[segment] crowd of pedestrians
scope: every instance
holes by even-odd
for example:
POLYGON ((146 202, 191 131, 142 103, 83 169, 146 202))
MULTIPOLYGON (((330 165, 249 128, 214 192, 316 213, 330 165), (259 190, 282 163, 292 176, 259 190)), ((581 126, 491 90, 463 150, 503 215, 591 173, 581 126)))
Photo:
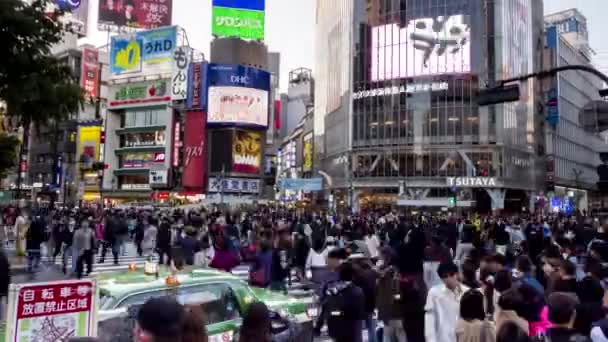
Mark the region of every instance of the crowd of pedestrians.
MULTIPOLYGON (((298 280, 315 291, 320 309, 314 323, 316 335, 325 332, 336 341, 362 341, 365 333, 368 341, 431 342, 608 341, 608 321, 605 317, 604 297, 608 276, 608 231, 599 220, 586 215, 568 216, 559 215, 526 217, 426 215, 409 216, 388 212, 341 216, 258 207, 238 211, 198 208, 189 210, 171 209, 105 209, 87 208, 41 212, 12 210, 13 235, 27 256, 28 270, 35 272, 43 255, 53 260, 61 254, 63 271, 79 278, 91 273, 94 260, 119 264, 127 243, 134 243, 138 255, 149 258, 157 255, 159 262, 178 270, 207 266, 230 273, 238 265, 249 264, 249 284, 287 293, 294 273, 298 280), (72 258, 72 269, 67 269, 67 258, 72 258)), ((268 331, 243 325, 239 341, 263 341, 268 331)), ((252 306, 251 318, 256 326, 265 326, 268 319, 262 306, 252 306)), ((0 295, 6 294, 7 280, 2 278, 0 295)), ((9 262, 0 259, 0 267, 9 267, 9 262)))

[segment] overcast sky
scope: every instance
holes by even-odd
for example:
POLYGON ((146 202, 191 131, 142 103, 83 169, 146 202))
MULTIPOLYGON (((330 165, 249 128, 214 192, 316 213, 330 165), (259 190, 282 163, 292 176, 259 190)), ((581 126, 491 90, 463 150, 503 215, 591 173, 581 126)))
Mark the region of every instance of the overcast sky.
MULTIPOLYGON (((286 91, 288 72, 299 67, 308 67, 314 70, 314 40, 315 0, 266 0, 266 41, 271 51, 277 51, 281 53, 281 89, 286 91)), ((545 0, 545 12, 550 13, 574 7, 578 8, 588 19, 591 46, 597 53, 597 63, 606 68, 603 72, 608 72, 608 40, 603 36, 608 29, 608 25, 603 17, 608 11, 608 0, 545 0)), ((186 29, 191 46, 208 54, 211 37, 211 0, 173 0, 173 23, 186 29)), ((107 40, 107 35, 94 29, 91 37, 95 45, 103 45, 107 40)), ((89 21, 95 28, 97 19, 97 1, 93 0, 92 11, 89 21)))

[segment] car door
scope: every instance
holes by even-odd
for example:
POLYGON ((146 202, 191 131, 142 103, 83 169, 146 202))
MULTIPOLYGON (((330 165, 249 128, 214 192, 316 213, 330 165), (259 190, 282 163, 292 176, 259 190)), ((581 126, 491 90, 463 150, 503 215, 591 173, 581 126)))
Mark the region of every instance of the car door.
POLYGON ((184 305, 200 306, 206 318, 207 330, 209 338, 209 342, 218 342, 231 341, 234 334, 240 326, 242 321, 242 310, 236 295, 228 283, 211 283, 202 285, 186 286, 179 287, 177 293, 177 300, 184 305))

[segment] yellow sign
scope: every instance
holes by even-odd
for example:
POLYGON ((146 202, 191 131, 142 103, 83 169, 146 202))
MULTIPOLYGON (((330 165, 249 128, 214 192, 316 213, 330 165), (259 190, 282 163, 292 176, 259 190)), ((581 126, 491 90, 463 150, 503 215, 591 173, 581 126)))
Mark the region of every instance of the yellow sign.
POLYGON ((303 171, 311 171, 313 167, 313 138, 312 133, 307 134, 309 135, 304 136, 303 141, 303 171))
POLYGON ((258 174, 261 170, 262 148, 262 135, 260 132, 252 131, 236 131, 234 136, 233 145, 233 164, 232 171, 239 173, 258 174))
POLYGON ((126 70, 131 70, 139 68, 141 61, 141 45, 135 40, 131 40, 124 49, 117 52, 115 58, 114 65, 119 68, 126 70))
POLYGON ((101 126, 86 126, 82 127, 79 127, 78 134, 78 153, 77 157, 80 162, 89 163, 95 162, 99 160, 100 148, 101 130, 101 126))

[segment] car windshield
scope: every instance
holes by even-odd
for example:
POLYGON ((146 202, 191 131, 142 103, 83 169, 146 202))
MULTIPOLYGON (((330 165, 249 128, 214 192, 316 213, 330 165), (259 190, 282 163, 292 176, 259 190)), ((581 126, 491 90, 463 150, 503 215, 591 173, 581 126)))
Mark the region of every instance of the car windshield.
POLYGON ((115 303, 116 299, 107 292, 102 290, 101 292, 100 290, 99 304, 99 308, 102 310, 106 309, 110 309, 113 304, 115 303))

